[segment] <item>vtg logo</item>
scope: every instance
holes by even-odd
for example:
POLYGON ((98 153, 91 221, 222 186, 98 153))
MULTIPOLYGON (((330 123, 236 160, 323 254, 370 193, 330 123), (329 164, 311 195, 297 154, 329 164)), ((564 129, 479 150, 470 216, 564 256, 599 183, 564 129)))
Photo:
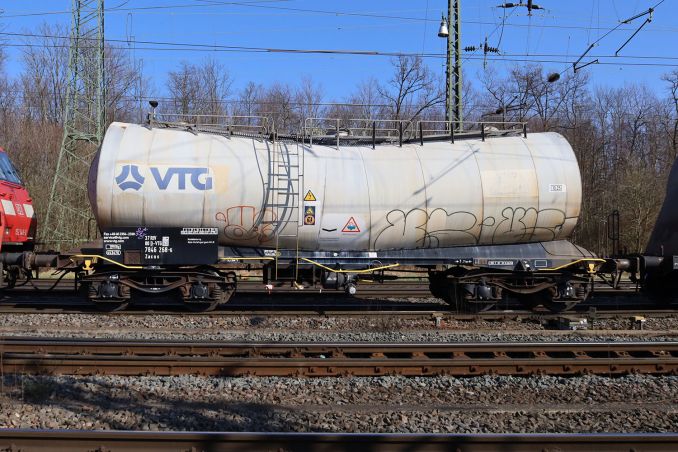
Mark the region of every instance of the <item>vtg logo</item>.
MULTIPOLYGON (((203 167, 165 167, 155 166, 148 168, 151 174, 152 178, 159 190, 163 190, 174 189, 182 191, 191 190, 204 191, 211 190, 213 186, 212 178, 209 168, 203 167)), ((142 170, 138 165, 130 164, 120 166, 119 174, 115 177, 115 181, 121 190, 125 191, 129 189, 137 191, 142 187, 146 179, 142 174, 142 170)))
POLYGON ((123 165, 119 175, 114 178, 119 187, 124 191, 130 189, 137 191, 141 188, 145 180, 145 178, 140 174, 138 165, 123 165))

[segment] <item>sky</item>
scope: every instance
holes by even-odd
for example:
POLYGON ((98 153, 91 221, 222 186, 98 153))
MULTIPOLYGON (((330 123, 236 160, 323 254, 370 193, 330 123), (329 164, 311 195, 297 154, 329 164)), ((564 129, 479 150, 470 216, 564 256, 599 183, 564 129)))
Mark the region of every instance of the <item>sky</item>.
MULTIPOLYGON (((326 101, 346 99, 361 81, 371 78, 386 82, 392 72, 392 53, 420 54, 432 70, 444 75, 446 41, 437 36, 441 15, 447 12, 447 0, 376 0, 370 1, 252 0, 232 1, 210 0, 105 0, 105 35, 111 45, 122 48, 147 77, 152 79, 156 94, 165 95, 165 78, 181 61, 200 62, 209 56, 222 63, 230 72, 236 92, 251 81, 265 85, 280 82, 295 86, 304 76, 321 85, 326 101), (333 51, 329 53, 282 52, 278 50, 302 50, 333 51), (368 54, 351 54, 354 50, 368 54)), ((490 67, 501 75, 515 66, 541 61, 548 72, 572 71, 572 64, 593 43, 597 43, 580 64, 598 59, 599 63, 585 67, 594 85, 617 86, 642 81, 661 96, 667 93, 660 75, 678 69, 678 0, 537 0, 542 9, 529 14, 526 7, 509 9, 499 8, 500 0, 462 0, 462 47, 479 46, 486 40, 501 52, 484 59, 482 52, 464 52, 463 59, 465 77, 477 85, 483 71, 490 67), (626 24, 619 23, 656 6, 651 21, 614 57, 617 50, 649 16, 645 15, 626 24)), ((0 39, 8 57, 5 68, 11 77, 20 74, 22 45, 30 38, 18 35, 39 33, 40 24, 47 23, 70 24, 71 0, 0 0, 0 39)))

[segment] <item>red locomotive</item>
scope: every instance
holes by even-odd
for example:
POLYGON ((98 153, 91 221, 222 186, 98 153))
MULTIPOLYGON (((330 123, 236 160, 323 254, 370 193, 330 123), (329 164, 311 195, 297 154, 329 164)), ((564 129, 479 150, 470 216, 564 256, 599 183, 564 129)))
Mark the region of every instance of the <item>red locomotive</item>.
POLYGON ((2 232, 0 243, 0 256, 3 273, 3 286, 13 286, 28 262, 34 255, 32 251, 34 247, 37 223, 31 197, 23 184, 17 171, 4 149, 0 147, 0 225, 2 232))
POLYGON ((25 251, 33 248, 37 223, 35 218, 32 200, 23 184, 17 171, 4 149, 0 147, 0 222, 3 232, 0 244, 0 251, 5 252, 25 251))

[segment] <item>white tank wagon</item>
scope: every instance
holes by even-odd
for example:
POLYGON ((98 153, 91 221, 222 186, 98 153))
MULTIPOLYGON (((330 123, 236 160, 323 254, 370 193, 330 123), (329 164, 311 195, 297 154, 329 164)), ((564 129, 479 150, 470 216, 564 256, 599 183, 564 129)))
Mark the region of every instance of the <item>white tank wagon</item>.
POLYGON ((92 206, 100 227, 137 226, 218 227, 220 244, 225 246, 319 250, 371 251, 537 242, 567 239, 577 223, 581 204, 581 183, 577 162, 569 143, 555 132, 490 139, 457 140, 454 144, 444 141, 419 144, 341 147, 305 144, 146 127, 131 124, 113 123, 108 130, 90 181, 92 206), (290 158, 300 163, 293 182, 275 175, 290 158), (279 165, 271 164, 276 155, 281 156, 279 165))
MULTIPOLYGON (((474 310, 489 308, 509 294, 518 295, 528 305, 544 304, 559 311, 586 298, 596 256, 566 241, 578 222, 582 198, 579 168, 571 146, 557 133, 523 134, 511 133, 485 140, 485 130, 454 139, 422 137, 411 141, 357 140, 345 146, 339 132, 314 141, 310 135, 279 137, 271 132, 238 134, 231 129, 214 129, 183 123, 164 123, 153 121, 146 125, 112 123, 91 169, 89 181, 90 200, 101 231, 124 228, 189 228, 215 231, 220 246, 213 273, 204 273, 196 280, 186 275, 184 298, 200 295, 212 300, 209 289, 192 289, 202 281, 219 276, 224 263, 262 263, 265 283, 287 277, 296 284, 319 281, 324 287, 342 288, 354 294, 358 279, 385 280, 384 269, 408 265, 428 273, 432 294, 474 310)), ((123 281, 118 271, 101 272, 93 281, 92 297, 119 297, 114 287, 123 281), (108 283, 108 296, 99 288, 108 283)), ((146 273, 144 283, 130 285, 144 291, 154 277, 146 273)), ((232 275, 228 287, 222 286, 222 292, 232 293, 236 286, 232 275)), ((151 288, 160 293, 177 282, 151 288)))

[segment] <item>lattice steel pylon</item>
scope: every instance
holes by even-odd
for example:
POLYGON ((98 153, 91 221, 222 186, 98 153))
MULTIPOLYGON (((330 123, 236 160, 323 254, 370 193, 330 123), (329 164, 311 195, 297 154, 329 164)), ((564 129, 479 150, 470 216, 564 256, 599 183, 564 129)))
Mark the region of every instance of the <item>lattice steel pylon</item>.
POLYGON ((64 133, 50 194, 47 213, 42 233, 42 242, 55 245, 63 250, 87 239, 93 218, 88 200, 87 179, 89 168, 103 137, 105 122, 104 38, 104 0, 72 0, 72 18, 69 55, 69 78, 64 116, 64 133))

